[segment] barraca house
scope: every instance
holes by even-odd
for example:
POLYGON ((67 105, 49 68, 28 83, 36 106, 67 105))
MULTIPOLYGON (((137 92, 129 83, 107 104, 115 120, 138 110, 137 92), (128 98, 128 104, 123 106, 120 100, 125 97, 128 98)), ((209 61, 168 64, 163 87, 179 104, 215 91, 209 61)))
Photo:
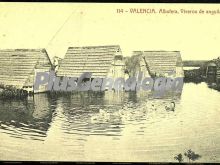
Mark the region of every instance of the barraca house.
MULTIPOLYGON (((5 91, 9 91, 9 95, 15 94, 19 94, 21 92, 29 93, 33 93, 34 92, 33 87, 37 71, 38 72, 48 72, 52 69, 52 65, 47 53, 45 49, 2 49, 0 52, 0 90, 1 90, 0 94, 5 91)), ((43 92, 47 90, 44 87, 40 87, 38 91, 39 92, 43 92)))
POLYGON ((135 74, 139 72, 143 72, 145 78, 146 77, 184 77, 183 64, 180 52, 178 51, 133 51, 133 55, 129 58, 126 60, 128 72, 129 72, 130 76, 135 76, 135 74))
POLYGON ((216 58, 218 59, 214 59, 210 61, 208 61, 206 71, 206 78, 210 80, 214 80, 212 81, 215 82, 219 85, 217 86, 220 86, 220 57, 216 58))
POLYGON ((60 67, 58 71, 57 72, 57 76, 60 77, 66 76, 69 77, 79 77, 82 73, 87 72, 91 72, 92 74, 92 78, 98 78, 96 77, 102 78, 109 77, 113 78, 120 77, 124 78, 125 74, 125 64, 120 46, 116 45, 108 45, 104 46, 96 46, 74 47, 69 47, 65 56, 60 65, 60 67))

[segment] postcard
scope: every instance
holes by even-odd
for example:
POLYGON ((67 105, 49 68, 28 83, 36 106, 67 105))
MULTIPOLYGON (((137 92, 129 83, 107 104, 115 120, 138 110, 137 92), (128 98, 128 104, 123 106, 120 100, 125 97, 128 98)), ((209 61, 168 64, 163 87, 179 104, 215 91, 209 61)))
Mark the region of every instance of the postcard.
POLYGON ((220 163, 220 47, 220 4, 196 4, 110 3, 15 3, 0 2, 0 156, 0 161, 60 161, 83 162, 146 162, 215 163, 220 163))

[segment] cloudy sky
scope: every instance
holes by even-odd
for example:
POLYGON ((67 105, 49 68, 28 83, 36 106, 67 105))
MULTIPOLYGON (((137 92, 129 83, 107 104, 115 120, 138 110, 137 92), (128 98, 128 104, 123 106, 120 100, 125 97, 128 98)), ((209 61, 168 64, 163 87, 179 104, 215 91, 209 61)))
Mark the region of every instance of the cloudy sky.
POLYGON ((136 14, 126 13, 120 14, 116 13, 116 9, 121 8, 125 10, 132 8, 148 8, 157 10, 161 9, 175 9, 200 10, 198 9, 211 10, 220 9, 220 4, 210 5, 212 4, 183 4, 156 4, 106 4, 54 3, 0 3, 0 49, 11 48, 46 48, 51 58, 54 56, 64 57, 66 51, 69 46, 83 46, 106 45, 120 45, 124 55, 130 57, 132 50, 176 50, 181 51, 183 60, 204 60, 216 58, 220 55, 220 14, 213 15, 209 14, 136 14))

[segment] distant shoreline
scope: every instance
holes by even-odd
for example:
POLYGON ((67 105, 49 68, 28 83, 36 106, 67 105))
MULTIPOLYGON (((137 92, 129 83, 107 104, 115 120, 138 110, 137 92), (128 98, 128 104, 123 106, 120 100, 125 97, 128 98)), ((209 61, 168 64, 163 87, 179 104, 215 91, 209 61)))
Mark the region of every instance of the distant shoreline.
POLYGON ((183 67, 199 67, 203 65, 209 61, 210 60, 183 60, 183 67))

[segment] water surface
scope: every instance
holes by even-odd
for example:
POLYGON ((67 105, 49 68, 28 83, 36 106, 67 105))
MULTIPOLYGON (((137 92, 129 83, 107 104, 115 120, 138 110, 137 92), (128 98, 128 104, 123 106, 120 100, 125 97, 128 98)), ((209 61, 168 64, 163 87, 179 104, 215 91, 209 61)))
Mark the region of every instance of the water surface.
POLYGON ((209 88, 206 83, 185 83, 181 95, 168 95, 162 99, 154 99, 152 95, 141 92, 124 92, 116 93, 112 92, 98 93, 81 93, 58 96, 49 96, 46 94, 38 94, 25 100, 0 100, 0 133, 1 137, 0 148, 0 160, 38 160, 105 161, 142 161, 159 162, 163 161, 167 162, 174 161, 173 157, 179 153, 184 153, 186 150, 191 149, 202 156, 197 162, 220 162, 220 106, 219 102, 220 98, 220 92, 214 90, 209 88), (170 106, 172 100, 176 103, 175 111, 166 110, 165 106, 170 106))

